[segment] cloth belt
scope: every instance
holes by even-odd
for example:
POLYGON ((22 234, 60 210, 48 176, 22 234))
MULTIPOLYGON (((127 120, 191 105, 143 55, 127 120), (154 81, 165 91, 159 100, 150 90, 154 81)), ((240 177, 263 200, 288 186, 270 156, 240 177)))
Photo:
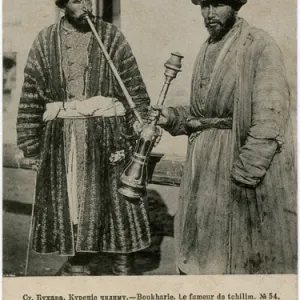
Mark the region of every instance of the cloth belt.
POLYGON ((121 102, 114 98, 110 98, 101 96, 97 96, 81 101, 76 100, 74 101, 66 102, 66 107, 60 110, 56 118, 83 118, 100 117, 104 117, 123 116, 126 114, 126 110, 124 106, 121 102))
POLYGON ((225 118, 211 118, 195 117, 191 117, 186 120, 184 126, 189 136, 189 142, 192 143, 196 137, 200 135, 203 130, 212 129, 212 128, 223 129, 232 129, 232 119, 231 117, 225 118))

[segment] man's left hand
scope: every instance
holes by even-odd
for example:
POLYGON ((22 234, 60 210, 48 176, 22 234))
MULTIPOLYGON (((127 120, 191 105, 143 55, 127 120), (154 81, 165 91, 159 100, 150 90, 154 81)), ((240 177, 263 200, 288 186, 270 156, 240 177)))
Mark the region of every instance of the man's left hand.
MULTIPOLYGON (((142 124, 138 121, 135 121, 133 125, 133 128, 137 136, 139 136, 143 129, 148 123, 142 124)), ((161 140, 162 136, 162 132, 163 132, 162 128, 160 126, 156 126, 156 133, 157 131, 154 147, 156 147, 161 140)))
POLYGON ((139 121, 135 121, 133 125, 133 128, 136 134, 137 135, 139 136, 145 124, 141 124, 139 121))

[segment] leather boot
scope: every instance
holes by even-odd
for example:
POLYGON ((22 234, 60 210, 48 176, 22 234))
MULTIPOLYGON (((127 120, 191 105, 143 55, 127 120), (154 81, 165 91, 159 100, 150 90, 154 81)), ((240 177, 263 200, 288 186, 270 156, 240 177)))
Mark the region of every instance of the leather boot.
MULTIPOLYGON (((91 272, 89 264, 92 257, 93 256, 89 253, 83 253, 77 252, 76 251, 75 256, 69 256, 66 264, 63 269, 63 273, 66 275, 73 276, 86 276, 91 275, 91 272)), ((74 225, 73 228, 75 245, 76 245, 77 235, 77 225, 74 225)))
POLYGON ((114 254, 113 257, 112 267, 112 271, 114 275, 122 276, 131 275, 137 275, 134 264, 134 256, 131 252, 130 254, 114 254))

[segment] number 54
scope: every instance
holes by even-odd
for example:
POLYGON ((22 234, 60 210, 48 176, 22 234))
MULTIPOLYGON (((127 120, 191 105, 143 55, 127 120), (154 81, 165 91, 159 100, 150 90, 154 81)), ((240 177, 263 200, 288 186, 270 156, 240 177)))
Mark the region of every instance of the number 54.
POLYGON ((267 294, 263 293, 264 294, 260 294, 260 299, 264 299, 262 300, 268 299, 273 300, 277 300, 281 299, 277 296, 277 293, 271 293, 267 294))

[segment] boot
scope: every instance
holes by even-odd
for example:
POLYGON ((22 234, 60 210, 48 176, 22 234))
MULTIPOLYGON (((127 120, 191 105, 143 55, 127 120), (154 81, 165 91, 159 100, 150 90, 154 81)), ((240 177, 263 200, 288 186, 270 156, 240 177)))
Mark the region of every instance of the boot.
POLYGON ((114 275, 122 276, 131 275, 138 275, 135 269, 134 262, 134 256, 131 252, 130 254, 114 254, 113 257, 112 267, 112 271, 114 275))
MULTIPOLYGON (((63 275, 70 276, 87 276, 91 275, 91 272, 89 264, 91 260, 92 256, 90 253, 83 253, 77 252, 76 251, 75 256, 69 256, 67 261, 65 265, 63 267, 61 271, 62 276, 63 275)), ((77 225, 74 225, 73 230, 74 228, 74 237, 75 243, 76 245, 77 235, 77 225)))
POLYGON ((72 257, 68 257, 68 263, 67 261, 66 271, 72 276, 87 276, 91 275, 90 266, 89 268, 89 263, 91 259, 90 255, 86 253, 76 253, 76 255, 72 257))

